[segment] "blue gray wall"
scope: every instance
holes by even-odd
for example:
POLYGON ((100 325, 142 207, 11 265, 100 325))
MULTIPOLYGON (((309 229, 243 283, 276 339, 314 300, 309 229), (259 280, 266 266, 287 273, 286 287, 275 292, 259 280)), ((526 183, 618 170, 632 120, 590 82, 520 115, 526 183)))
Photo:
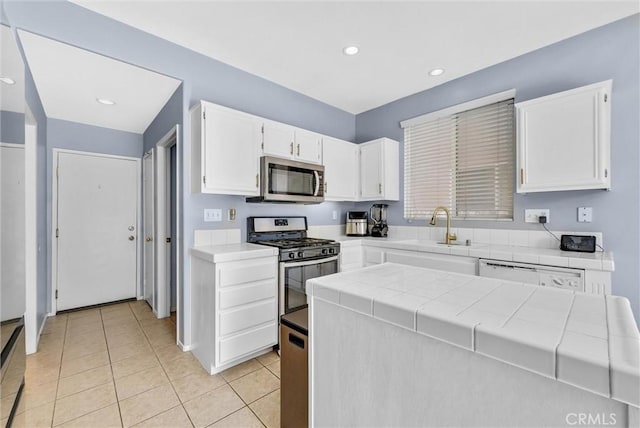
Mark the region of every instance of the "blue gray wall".
MULTIPOLYGON (((512 88, 516 88, 516 102, 523 101, 613 78, 611 149, 612 190, 531 193, 526 195, 514 195, 514 222, 457 221, 453 226, 539 230, 541 226, 523 223, 524 208, 549 208, 551 221, 548 228, 556 230, 587 231, 603 231, 605 248, 614 252, 616 268, 613 278, 613 292, 626 297, 631 301, 636 319, 640 319, 639 301, 640 297, 640 228, 638 211, 640 206, 639 118, 640 114, 640 15, 635 15, 543 48, 361 114, 356 117, 357 142, 361 142, 383 136, 403 141, 403 132, 399 125, 399 121, 512 88), (593 223, 577 223, 577 209, 580 205, 593 207, 593 223)), ((396 225, 411 225, 403 217, 403 201, 391 203, 389 214, 390 223, 396 225)), ((419 222, 417 226, 424 226, 425 222, 419 222)))
POLYGON ((0 142, 16 144, 24 144, 25 129, 24 124, 24 114, 15 112, 2 110, 0 113, 0 142))

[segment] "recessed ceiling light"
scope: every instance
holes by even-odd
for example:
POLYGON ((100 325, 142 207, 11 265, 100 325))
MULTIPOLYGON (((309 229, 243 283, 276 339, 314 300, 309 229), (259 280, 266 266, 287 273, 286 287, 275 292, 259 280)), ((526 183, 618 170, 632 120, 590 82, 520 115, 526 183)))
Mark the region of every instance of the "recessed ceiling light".
POLYGON ((343 53, 350 56, 355 55, 359 52, 359 48, 356 46, 348 46, 343 49, 343 53))
POLYGON ((114 105, 116 104, 115 101, 109 99, 101 98, 96 98, 96 101, 104 105, 114 105))
POLYGON ((432 76, 438 76, 444 73, 444 69, 440 68, 436 68, 429 71, 429 75, 432 76))
POLYGON ((0 77, 0 81, 4 83, 9 85, 13 85, 16 83, 14 79, 7 77, 0 77))

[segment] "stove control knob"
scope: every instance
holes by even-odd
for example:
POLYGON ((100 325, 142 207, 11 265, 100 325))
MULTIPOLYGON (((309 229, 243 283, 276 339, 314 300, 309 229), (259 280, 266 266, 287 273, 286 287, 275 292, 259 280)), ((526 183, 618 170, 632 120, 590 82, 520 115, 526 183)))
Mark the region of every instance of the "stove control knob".
POLYGON ((329 251, 330 254, 334 254, 335 253, 335 249, 334 248, 330 248, 329 251))
POLYGON ((290 253, 289 252, 288 257, 291 259, 295 258, 295 254, 294 253, 290 253))
POLYGON ((326 254, 327 254, 327 249, 325 248, 326 249, 322 249, 321 252, 323 255, 326 254))
POLYGON ((297 257, 300 258, 304 257, 303 256, 303 252, 301 251, 297 253, 297 257))

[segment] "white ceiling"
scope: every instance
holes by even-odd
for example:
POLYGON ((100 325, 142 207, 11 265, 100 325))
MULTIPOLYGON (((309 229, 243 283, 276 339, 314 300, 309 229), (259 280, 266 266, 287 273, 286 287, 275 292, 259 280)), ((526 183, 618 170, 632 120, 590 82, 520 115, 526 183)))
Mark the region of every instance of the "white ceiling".
POLYGON ((0 82, 0 110, 22 113, 24 112, 24 66, 15 40, 10 28, 0 24, 0 77, 7 77, 14 80, 16 84, 10 85, 0 82))
POLYGON ((24 31, 19 30, 18 34, 47 117, 142 134, 143 133, 180 84, 178 80, 135 66, 24 31), (104 98, 116 101, 115 105, 109 106, 98 103, 95 98, 104 98))
POLYGON ((381 1, 217 1, 213 0, 187 1, 166 0, 118 1, 72 0, 77 4, 201 53, 352 113, 359 113, 542 47, 638 12, 640 7, 637 1, 381 1), (344 56, 342 48, 351 44, 359 45, 361 53, 352 57, 344 56), (437 67, 445 68, 446 72, 437 78, 428 76, 428 71, 437 67))

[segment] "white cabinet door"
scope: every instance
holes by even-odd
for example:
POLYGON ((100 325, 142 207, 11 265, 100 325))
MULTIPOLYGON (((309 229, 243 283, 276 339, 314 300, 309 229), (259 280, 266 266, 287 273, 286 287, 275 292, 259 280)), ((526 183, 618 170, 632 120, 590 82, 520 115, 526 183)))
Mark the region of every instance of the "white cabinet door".
POLYGON ((263 154, 290 159, 294 159, 295 137, 295 132, 293 127, 273 121, 265 121, 263 125, 263 154))
POLYGON ((361 200, 388 200, 395 201, 399 200, 399 142, 386 138, 381 138, 369 142, 360 144, 360 186, 361 190, 360 197, 361 200))
MULTIPOLYGON (((192 137, 194 141, 193 155, 197 156, 198 152, 194 144, 200 142, 199 152, 201 156, 199 168, 200 174, 194 172, 194 190, 199 188, 201 192, 208 193, 243 195, 257 195, 259 191, 259 148, 261 137, 261 123, 258 118, 208 103, 202 102, 201 114, 196 108, 192 114, 192 137), (195 182, 199 176, 200 183, 195 182)), ((198 167, 198 162, 194 160, 194 168, 198 167)))
POLYGON ((318 164, 322 164, 321 153, 321 147, 322 137, 318 134, 300 129, 295 129, 295 159, 300 161, 318 164))
POLYGON ((519 172, 517 193, 587 189, 610 189, 610 123, 611 81, 607 81, 516 104, 517 113, 518 167, 519 172))
POLYGON ((382 198, 382 176, 381 171, 382 153, 381 155, 382 146, 379 144, 363 143, 360 148, 360 185, 361 189, 360 196, 360 200, 376 200, 382 198))
POLYGON ((359 180, 359 150, 358 145, 345 141, 329 137, 325 137, 322 142, 323 162, 325 169, 325 199, 332 201, 352 201, 357 200, 358 196, 359 180))

